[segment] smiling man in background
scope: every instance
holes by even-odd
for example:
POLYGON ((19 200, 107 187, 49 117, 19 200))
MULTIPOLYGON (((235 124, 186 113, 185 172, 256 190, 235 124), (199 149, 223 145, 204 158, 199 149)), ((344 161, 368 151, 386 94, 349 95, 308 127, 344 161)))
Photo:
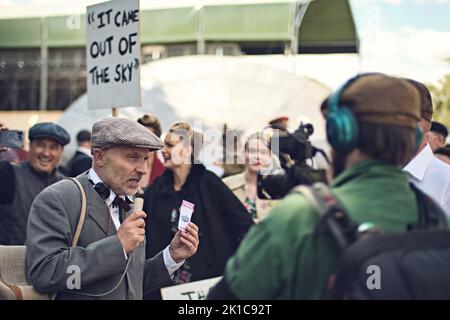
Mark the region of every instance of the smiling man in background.
POLYGON ((29 153, 29 160, 16 165, 4 161, 0 161, 0 210, 0 245, 24 245, 26 238, 26 225, 30 208, 35 197, 44 189, 50 185, 64 178, 62 175, 57 172, 56 168, 60 161, 63 151, 63 147, 70 142, 70 137, 66 130, 59 126, 53 123, 39 123, 32 127, 29 131, 30 148, 29 153))

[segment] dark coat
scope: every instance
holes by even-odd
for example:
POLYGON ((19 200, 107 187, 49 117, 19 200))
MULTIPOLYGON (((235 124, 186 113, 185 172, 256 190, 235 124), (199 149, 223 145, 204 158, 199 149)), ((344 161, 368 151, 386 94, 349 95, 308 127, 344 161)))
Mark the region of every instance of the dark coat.
POLYGON ((38 173, 32 167, 28 161, 17 164, 11 164, 4 161, 0 161, 0 245, 24 245, 26 238, 26 225, 32 203, 36 196, 44 189, 52 184, 57 182, 64 178, 61 174, 56 171, 51 174, 38 173))
POLYGON ((91 168, 92 166, 92 158, 82 152, 78 151, 77 150, 75 154, 73 157, 70 161, 68 167, 69 171, 69 176, 74 177, 75 177, 91 168))
POLYGON ((195 205, 191 220, 199 227, 199 237, 200 243, 196 254, 187 261, 180 270, 180 277, 179 282, 190 282, 222 275, 227 259, 234 254, 241 240, 253 224, 253 220, 241 203, 219 178, 200 164, 195 164, 192 168, 186 182, 183 186, 181 191, 175 192, 173 188, 173 172, 167 169, 144 194, 144 210, 147 214, 146 229, 147 244, 145 249, 148 258, 168 246, 177 228, 178 224, 179 210, 182 200, 187 200, 195 205))

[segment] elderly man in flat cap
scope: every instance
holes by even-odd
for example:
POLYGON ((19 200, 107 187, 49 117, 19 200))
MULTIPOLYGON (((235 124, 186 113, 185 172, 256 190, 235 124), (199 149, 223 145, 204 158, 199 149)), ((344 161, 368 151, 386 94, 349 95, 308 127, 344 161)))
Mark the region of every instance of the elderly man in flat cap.
POLYGON ((177 269, 191 256, 196 252, 198 244, 198 230, 196 225, 190 223, 184 231, 179 231, 165 249, 149 260, 145 260, 145 212, 133 210, 133 196, 137 190, 139 181, 147 169, 146 162, 150 152, 162 148, 162 141, 137 122, 122 118, 107 118, 94 123, 92 130, 93 167, 76 178, 86 192, 87 204, 87 213, 77 245, 71 248, 72 239, 77 226, 81 207, 81 193, 72 181, 64 180, 45 189, 36 199, 31 209, 28 224, 27 251, 27 262, 29 279, 37 291, 43 293, 57 293, 56 299, 142 299, 143 293, 174 283, 177 275, 177 269))
POLYGON ((423 134, 418 150, 404 169, 408 173, 410 181, 419 188, 440 204, 450 218, 450 166, 445 163, 434 156, 433 151, 430 145, 427 141, 427 136, 432 126, 433 105, 430 92, 424 84, 411 79, 406 79, 409 83, 413 85, 419 93, 421 105, 421 115, 420 124, 423 134))
POLYGON ((5 161, 0 161, 0 245, 24 245, 26 238, 26 223, 31 205, 36 196, 45 188, 54 183, 64 178, 61 174, 57 172, 56 168, 60 161, 63 151, 63 147, 70 142, 70 136, 63 128, 53 123, 39 123, 31 127, 29 131, 30 148, 29 153, 29 160, 16 165, 5 161))

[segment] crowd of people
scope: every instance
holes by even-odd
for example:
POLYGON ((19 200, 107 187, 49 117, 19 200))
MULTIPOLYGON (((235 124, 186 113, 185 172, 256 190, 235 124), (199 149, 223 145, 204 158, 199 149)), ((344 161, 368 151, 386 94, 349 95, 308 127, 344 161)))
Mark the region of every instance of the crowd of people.
MULTIPOLYGON (((157 115, 146 114, 138 119, 112 117, 98 120, 90 130, 81 130, 76 137, 78 149, 66 166, 59 165, 65 148, 71 138, 64 128, 54 123, 38 123, 28 130, 29 149, 25 159, 22 152, 0 147, 0 245, 27 245, 27 271, 32 284, 39 293, 56 294, 56 299, 161 299, 158 288, 222 276, 222 280, 210 291, 210 298, 269 299, 325 299, 329 276, 337 267, 339 255, 327 229, 316 231, 319 219, 315 209, 302 194, 291 194, 280 200, 258 198, 258 174, 267 168, 280 169, 280 163, 266 133, 260 131, 244 138, 244 172, 222 178, 206 168, 199 158, 202 134, 183 121, 173 123, 164 136, 157 115), (82 208, 82 198, 76 184, 64 177, 75 177, 86 192, 87 213, 77 245, 70 247, 82 208), (67 289, 67 267, 77 265, 81 271, 81 287, 67 289), (185 201, 194 206, 191 221, 185 229, 179 229, 180 211, 185 201), (143 198, 143 209, 135 208, 136 195, 143 198)), ((450 145, 446 144, 448 130, 444 124, 433 121, 433 105, 430 93, 423 83, 381 74, 363 74, 349 80, 319 106, 327 123, 327 138, 331 147, 330 190, 352 220, 359 224, 369 222, 385 232, 401 233, 418 222, 421 193, 450 218, 450 145)), ((272 120, 277 123, 280 131, 287 130, 287 116, 272 120)), ((7 124, 2 124, 0 130, 7 130, 7 124)))

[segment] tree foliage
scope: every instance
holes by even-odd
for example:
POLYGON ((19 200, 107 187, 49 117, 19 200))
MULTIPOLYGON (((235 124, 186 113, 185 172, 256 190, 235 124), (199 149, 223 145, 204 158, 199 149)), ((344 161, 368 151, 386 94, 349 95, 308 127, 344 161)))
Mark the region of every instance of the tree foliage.
POLYGON ((431 93, 433 98, 434 110, 433 119, 444 124, 450 129, 450 74, 447 74, 440 80, 438 85, 434 86, 435 85, 427 85, 431 93))

